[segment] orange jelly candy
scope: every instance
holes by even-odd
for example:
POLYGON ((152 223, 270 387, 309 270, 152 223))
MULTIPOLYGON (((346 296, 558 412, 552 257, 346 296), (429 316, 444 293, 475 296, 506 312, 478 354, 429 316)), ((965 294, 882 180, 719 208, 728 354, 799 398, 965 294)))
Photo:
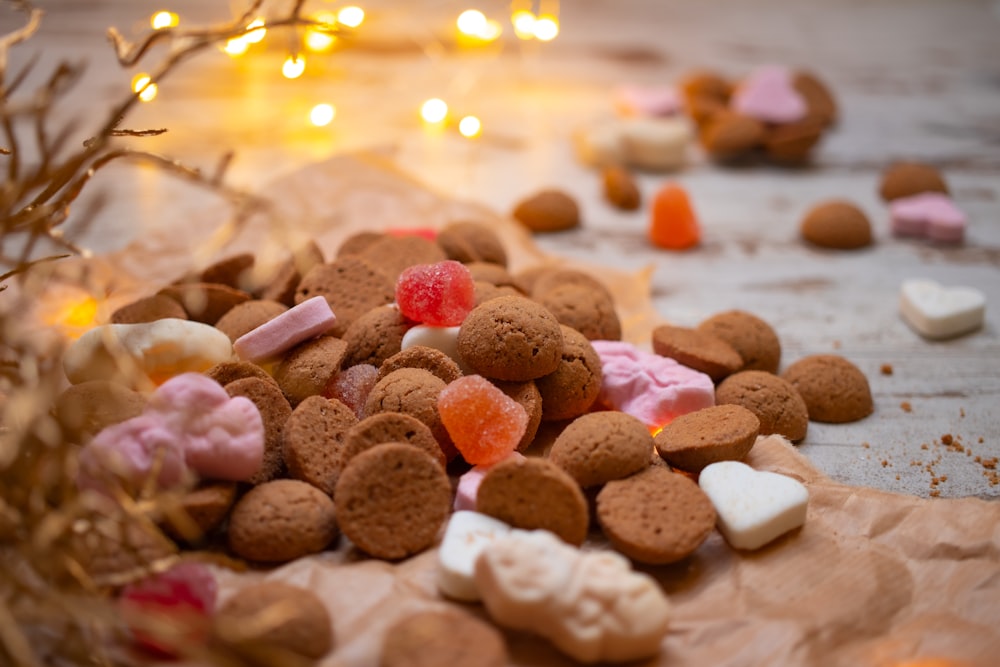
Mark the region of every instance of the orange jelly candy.
POLYGON ((522 406, 482 376, 470 375, 452 381, 440 393, 438 399, 438 409, 441 420, 457 448, 467 462, 474 465, 489 465, 503 460, 513 452, 525 433, 528 421, 528 415, 522 406))
POLYGON ((657 192, 652 204, 652 216, 649 231, 649 239, 656 246, 672 250, 683 250, 696 246, 700 240, 700 228, 686 191, 676 184, 669 183, 657 192))

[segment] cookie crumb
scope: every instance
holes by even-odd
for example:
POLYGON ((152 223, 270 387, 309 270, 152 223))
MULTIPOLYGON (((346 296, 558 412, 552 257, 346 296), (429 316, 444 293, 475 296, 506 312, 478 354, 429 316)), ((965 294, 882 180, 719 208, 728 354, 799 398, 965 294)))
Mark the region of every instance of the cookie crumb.
POLYGON ((880 368, 880 372, 884 375, 888 376, 893 375, 894 370, 892 365, 888 363, 883 363, 880 368))
POLYGON ((940 497, 940 491, 935 489, 930 491, 929 496, 935 498, 940 497))
POLYGON ((942 444, 949 446, 953 443, 953 436, 950 434, 943 434, 940 439, 942 444))
POLYGON ((881 462, 882 467, 884 468, 889 466, 889 463, 887 459, 882 459, 881 462))
POLYGON ((925 443, 924 443, 919 447, 923 450, 928 450, 929 448, 929 446, 925 443))
POLYGON ((960 417, 963 418, 967 415, 966 414, 964 410, 964 408, 960 408, 960 417))
POLYGON ((866 442, 861 443, 861 445, 863 448, 868 449, 870 448, 870 443, 866 442))
POLYGON ((912 406, 908 401, 904 401, 900 403, 900 407, 903 411, 907 413, 911 413, 912 411, 912 406))

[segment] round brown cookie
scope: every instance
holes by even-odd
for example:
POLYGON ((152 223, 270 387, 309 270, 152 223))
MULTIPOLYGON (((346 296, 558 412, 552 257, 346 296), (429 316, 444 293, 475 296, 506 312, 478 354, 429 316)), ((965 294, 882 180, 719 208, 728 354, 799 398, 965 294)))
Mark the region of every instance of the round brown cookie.
POLYGON ((72 385, 62 392, 56 399, 54 408, 55 416, 61 426, 75 442, 82 444, 89 440, 106 427, 123 422, 141 414, 146 404, 146 399, 142 394, 113 381, 96 380, 72 385))
POLYGON ((551 271, 555 270, 555 267, 545 264, 530 267, 513 274, 518 289, 524 294, 529 296, 533 295, 534 285, 541 276, 551 271))
POLYGON ((547 459, 529 457, 520 459, 508 459, 491 467, 482 480, 476 499, 477 511, 492 516, 517 528, 549 530, 568 543, 577 546, 582 544, 587 535, 589 524, 589 511, 583 492, 575 480, 553 462, 547 459))
POLYGON ((868 380, 859 368, 845 358, 835 355, 812 355, 796 361, 780 375, 798 391, 805 402, 810 420, 832 423, 843 423, 857 421, 871 414, 875 410, 868 380))
POLYGON ((810 117, 800 121, 768 127, 764 138, 764 149, 768 157, 777 162, 793 165, 806 162, 809 158, 813 149, 820 141, 825 126, 820 120, 810 117))
POLYGON ((499 287, 508 286, 516 289, 516 281, 504 266, 497 264, 485 262, 470 262, 465 264, 472 275, 474 281, 481 281, 491 283, 499 287))
POLYGON ((940 170, 930 165, 916 162, 898 162, 892 164, 883 171, 879 189, 879 193, 883 200, 890 201, 926 192, 938 192, 947 194, 949 190, 940 170))
POLYGON ((215 327, 227 335, 234 342, 240 337, 262 325, 288 310, 287 306, 276 301, 264 300, 250 300, 235 306, 226 313, 215 323, 215 327))
POLYGON ((160 290, 159 294, 172 298, 182 306, 191 320, 213 325, 227 312, 233 307, 250 299, 251 295, 247 292, 230 287, 226 285, 206 283, 185 283, 168 286, 160 290))
POLYGON ((390 626, 383 641, 379 666, 384 667, 439 667, 447 665, 466 667, 503 667, 508 664, 506 646, 502 633, 492 625, 454 608, 424 610, 402 618, 390 626))
POLYGON ((129 324, 146 323, 169 318, 187 320, 188 316, 181 304, 168 296, 161 294, 157 294, 141 298, 114 311, 109 321, 114 324, 129 324))
POLYGON ((255 256, 249 253, 240 253, 219 260, 205 268, 200 273, 198 282, 207 283, 223 284, 231 287, 249 292, 252 288, 252 272, 255 262, 255 256))
POLYGON ((188 543, 197 543, 221 524, 236 501, 237 493, 236 482, 210 481, 203 482, 196 488, 186 493, 179 501, 178 514, 168 513, 163 523, 165 531, 172 536, 188 543))
POLYGON ((798 71, 793 75, 792 86, 805 100, 809 117, 817 120, 825 126, 836 124, 839 115, 836 101, 830 89, 815 75, 806 71, 798 71))
POLYGON ((327 494, 332 494, 338 479, 347 461, 345 442, 349 429, 358 423, 358 419, 348 407, 338 400, 325 398, 321 396, 311 396, 302 401, 293 411, 286 423, 283 433, 283 457, 290 477, 309 483, 327 494))
POLYGON ((863 211, 851 202, 838 200, 819 203, 807 212, 800 225, 800 233, 805 240, 817 246, 833 249, 856 249, 868 246, 872 243, 871 223, 863 211))
MULTIPOLYGON (((96 513, 87 530, 68 530, 68 550, 60 554, 83 569, 99 586, 120 585, 134 579, 137 574, 147 572, 150 564, 175 555, 178 551, 177 545, 149 522, 124 512, 109 500, 106 505, 102 505, 100 513, 96 513)), ((68 575, 78 582, 78 573, 74 572, 68 575)))
POLYGON ((444 381, 426 370, 415 368, 402 368, 389 374, 376 383, 369 394, 365 404, 364 413, 366 417, 385 412, 398 412, 410 415, 421 421, 429 428, 448 459, 453 458, 454 446, 442 421, 437 407, 438 397, 446 385, 444 381))
POLYGON ((282 433, 286 422, 292 411, 291 406, 276 383, 253 377, 248 377, 226 384, 224 388, 231 397, 243 396, 251 400, 259 410, 264 426, 265 438, 262 468, 248 480, 252 484, 259 484, 273 479, 281 475, 284 469, 282 433))
POLYGON ((383 412, 365 418, 350 428, 345 435, 343 445, 345 462, 378 444, 393 442, 413 445, 428 454, 444 468, 447 463, 443 451, 428 426, 412 415, 395 412, 383 412))
POLYGON ((322 551, 337 539, 339 534, 334 504, 330 497, 315 487, 299 480, 281 479, 258 484, 237 502, 230 515, 227 533, 229 547, 237 555, 251 561, 275 563, 291 561, 302 556, 322 551))
POLYGON ((600 392, 602 381, 602 370, 600 357, 584 335, 568 326, 560 325, 563 339, 561 359, 556 369, 551 373, 535 380, 538 391, 542 397, 543 419, 549 421, 563 420, 575 418, 590 409, 600 392))
POLYGON ((668 325, 662 325, 655 328, 652 335, 652 347, 654 352, 662 356, 674 359, 679 363, 710 376, 716 382, 743 367, 743 358, 728 342, 706 331, 668 325))
POLYGON ((534 440, 542 420, 542 397, 535 382, 530 380, 522 382, 514 382, 494 381, 493 384, 523 407, 528 416, 528 421, 524 435, 516 447, 517 451, 523 451, 529 447, 534 440))
POLYGON ((394 304, 389 304, 372 309, 355 319, 341 337, 348 345, 347 355, 343 363, 344 367, 362 364, 367 364, 380 367, 384 361, 401 350, 402 339, 413 323, 407 321, 394 304))
POLYGON ((727 105, 732 91, 732 85, 726 78, 715 72, 707 70, 699 70, 690 73, 684 77, 681 83, 681 88, 686 98, 697 97, 704 97, 716 100, 722 104, 727 105))
POLYGON ((330 333, 335 336, 342 336, 350 324, 373 308, 391 303, 395 297, 394 278, 391 278, 373 264, 357 256, 345 256, 337 259, 330 263, 316 265, 302 278, 295 292, 295 303, 298 304, 320 294, 325 297, 336 316, 336 322, 330 333))
POLYGON ((699 134, 700 143, 713 158, 724 160, 740 159, 764 143, 766 133, 765 126, 758 120, 730 110, 724 110, 713 114, 699 134))
POLYGON ((712 503, 696 483, 684 476, 659 466, 652 466, 628 478, 608 482, 597 496, 597 515, 600 526, 616 550, 636 561, 651 564, 667 564, 681 560, 695 551, 714 528, 716 516, 712 503))
POLYGON ((613 301, 605 296, 603 292, 572 284, 566 284, 548 290, 536 299, 551 312, 561 324, 569 326, 583 334, 589 340, 621 340, 622 333, 620 320, 616 314, 613 301))
POLYGON ((223 386, 235 381, 251 377, 260 379, 277 385, 276 381, 261 367, 251 362, 245 361, 230 361, 217 364, 204 372, 206 376, 223 386))
POLYGON ((339 373, 347 353, 347 343, 339 338, 328 336, 323 336, 298 344, 286 354, 275 370, 274 377, 289 402, 293 407, 308 397, 324 393, 329 384, 339 373))
POLYGON ((728 404, 705 408, 679 416, 664 427, 655 437, 655 444, 659 453, 671 466, 692 472, 698 472, 711 463, 727 460, 743 460, 753 446, 760 431, 760 421, 754 413, 739 405, 728 404))
POLYGON ((589 413, 576 419, 557 437, 548 457, 575 479, 580 486, 585 488, 604 484, 612 480, 624 478, 648 467, 654 451, 654 440, 645 424, 630 415, 615 411, 589 413))
POLYGON ((602 173, 603 193, 606 200, 618 209, 629 211, 638 209, 641 203, 641 193, 635 179, 627 169, 619 165, 613 165, 604 168, 602 173))
POLYGON ((343 533, 360 549, 377 558, 397 560, 418 553, 433 545, 439 530, 450 514, 452 502, 452 489, 445 470, 429 455, 410 444, 396 443, 382 443, 362 452, 349 461, 337 484, 334 496, 338 520, 343 533))
POLYGON ((290 307, 295 304, 295 292, 303 276, 315 266, 323 264, 325 260, 321 251, 314 241, 309 241, 278 266, 259 291, 257 295, 259 299, 276 301, 290 307))
POLYGON ((212 619, 214 636, 228 645, 247 650, 258 655, 274 655, 268 651, 286 652, 311 660, 317 660, 331 651, 334 645, 333 623, 328 611, 321 600, 310 590, 271 579, 242 587, 222 604, 212 619))
POLYGON ((705 320, 696 328, 722 339, 735 349, 743 361, 740 370, 760 370, 775 374, 779 366, 781 355, 781 345, 778 337, 773 328, 763 320, 752 314, 741 310, 732 310, 719 313, 705 320))
POLYGON ((463 221, 448 224, 438 232, 437 242, 449 258, 463 263, 478 262, 489 262, 506 267, 508 263, 507 253, 498 235, 488 226, 480 223, 463 221))
POLYGON ((383 237, 383 233, 371 231, 362 231, 351 235, 344 240, 337 249, 336 256, 341 257, 360 254, 367 248, 383 237))
POLYGON ((431 264, 446 260, 447 256, 437 243, 421 236, 412 234, 398 236, 385 235, 361 251, 358 256, 366 260, 384 272, 390 279, 393 286, 403 270, 411 266, 422 264, 431 264))
POLYGON ((447 384, 463 375, 456 362, 444 352, 431 347, 416 345, 400 351, 384 361, 378 371, 377 379, 380 380, 390 373, 402 368, 421 368, 430 372, 441 379, 447 384))
POLYGON ((512 216, 529 230, 538 233, 545 233, 569 230, 580 225, 580 212, 578 204, 571 196, 559 190, 549 189, 537 193, 519 202, 512 211, 512 216))
POLYGON ((787 381, 773 374, 761 371, 743 371, 727 377, 716 389, 716 405, 731 404, 739 405, 753 412, 760 421, 760 435, 779 434, 794 442, 800 441, 805 437, 808 426, 808 413, 806 405, 798 391, 787 381))
POLYGON ((699 130, 702 130, 711 122, 715 115, 728 111, 727 105, 711 97, 703 95, 696 95, 686 99, 686 110, 696 125, 699 130))
POLYGON ((497 286, 491 283, 482 281, 474 281, 475 297, 474 302, 477 306, 491 299, 503 296, 523 296, 522 292, 516 288, 508 286, 497 286))
POLYGON ((541 271, 531 284, 530 296, 536 300, 540 299, 551 290, 568 285, 573 285, 585 288, 591 291, 599 292, 613 303, 613 295, 601 281, 587 273, 574 269, 554 267, 550 267, 541 271))
POLYGON ((539 304, 525 297, 499 297, 480 304, 467 315, 459 330, 457 341, 459 354, 467 366, 487 378, 510 381, 532 380, 554 372, 560 363, 563 341, 559 323, 549 311, 539 304))

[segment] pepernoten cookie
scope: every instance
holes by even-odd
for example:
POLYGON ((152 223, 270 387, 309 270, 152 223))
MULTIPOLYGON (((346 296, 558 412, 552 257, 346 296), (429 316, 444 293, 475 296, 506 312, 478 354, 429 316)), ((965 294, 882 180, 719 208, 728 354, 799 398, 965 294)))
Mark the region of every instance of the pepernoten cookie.
POLYGON ((257 295, 259 299, 276 301, 290 307, 295 304, 294 294, 303 276, 316 265, 323 264, 325 260, 321 251, 314 241, 309 241, 291 254, 291 256, 275 269, 257 295))
POLYGON ((819 247, 844 250, 856 249, 868 246, 872 243, 872 235, 871 224, 866 214, 857 206, 851 202, 842 200, 833 200, 820 203, 807 212, 800 224, 800 233, 805 240, 819 247))
POLYGON ((681 560, 694 552, 714 528, 716 513, 709 499, 696 483, 682 475, 658 466, 651 466, 642 472, 627 478, 607 483, 597 496, 597 516, 602 529, 616 550, 638 562, 653 564, 667 564, 681 560))
POLYGON ((190 543, 197 543, 221 524, 236 501, 237 493, 237 486, 235 482, 209 481, 202 483, 196 488, 183 495, 179 502, 180 517, 175 514, 168 514, 163 522, 165 530, 172 536, 190 543))
POLYGON ((428 426, 412 415, 396 412, 382 412, 365 418, 350 428, 344 436, 344 460, 348 461, 360 453, 380 444, 391 442, 411 444, 429 455, 444 468, 447 464, 443 451, 428 426))
POLYGON ((112 313, 110 322, 116 324, 126 324, 145 323, 167 318, 188 319, 188 315, 182 306, 175 300, 163 294, 155 294, 135 301, 119 308, 112 313))
POLYGON ((838 355, 813 355, 799 360, 787 368, 781 377, 790 383, 801 395, 806 405, 810 420, 833 423, 843 423, 857 421, 871 414, 874 409, 870 388, 866 377, 853 363, 838 355))
POLYGON ((373 447, 352 458, 338 480, 334 495, 338 520, 342 531, 359 549, 377 558, 396 560, 418 553, 433 545, 439 530, 450 514, 452 501, 452 489, 445 470, 431 456, 408 444, 398 443, 384 443, 373 447))
POLYGON ((736 350, 743 362, 740 370, 758 370, 774 373, 778 371, 781 355, 780 341, 774 330, 767 322, 748 312, 739 310, 730 310, 715 314, 698 325, 697 329, 711 334, 725 341, 736 350))
POLYGON ((620 340, 622 335, 621 324, 615 311, 613 301, 600 290, 594 290, 578 284, 566 284, 549 289, 535 298, 552 313, 560 323, 572 327, 584 335, 589 340, 620 340))
POLYGON ((523 407, 528 416, 528 421, 524 435, 516 447, 517 451, 522 451, 532 444, 538 431, 542 418, 543 407, 542 402, 542 397, 535 382, 530 380, 522 382, 514 382, 494 381, 495 385, 509 397, 513 399, 523 407))
POLYGON ((288 352, 275 370, 274 377, 291 406, 295 406, 307 397, 323 393, 339 372, 347 352, 347 343, 338 338, 330 336, 323 336, 297 345, 288 352))
POLYGON ((307 398, 298 405, 287 420, 283 433, 283 453, 289 476, 308 483, 331 495, 338 479, 347 461, 345 443, 348 430, 358 423, 357 417, 349 408, 338 400, 316 395, 307 398))
POLYGON ((449 258, 463 263, 478 262, 489 262, 506 267, 508 260, 506 251, 501 241, 494 231, 484 224, 472 222, 455 222, 447 225, 438 232, 437 242, 449 258))
POLYGON ((391 372, 404 368, 420 368, 428 371, 441 379, 447 384, 462 376, 462 372, 455 361, 443 352, 437 349, 421 345, 415 345, 393 355, 384 361, 378 371, 377 379, 380 380, 391 372))
POLYGON ((808 427, 808 411, 805 403, 798 391, 788 382, 780 377, 767 372, 750 370, 737 373, 726 378, 716 389, 716 405, 731 404, 739 405, 754 413, 760 421, 760 435, 779 434, 794 442, 800 441, 805 437, 808 427))
POLYGON ((683 365, 706 374, 716 382, 737 370, 744 364, 742 358, 733 347, 724 340, 705 331, 668 325, 662 325, 655 328, 652 335, 652 348, 655 353, 675 360, 683 365))
POLYGON ((915 162, 897 162, 884 169, 879 188, 879 193, 883 200, 890 201, 927 192, 940 192, 945 194, 949 192, 947 185, 940 171, 932 165, 915 162))
POLYGON ((402 618, 388 628, 382 646, 379 667, 441 667, 445 666, 478 667, 503 667, 508 664, 506 647, 503 636, 494 626, 453 608, 443 608, 422 611, 402 618))
POLYGON ((236 305, 227 312, 215 323, 215 327, 227 335, 234 342, 240 337, 274 318, 288 310, 287 306, 276 301, 266 300, 252 300, 236 305))
POLYGON ((375 266, 387 275, 393 285, 404 269, 419 264, 433 264, 447 259, 445 253, 437 243, 415 234, 397 235, 384 235, 358 252, 357 256, 375 266))
POLYGON ((279 477, 284 470, 282 433, 286 422, 293 409, 275 382, 253 377, 248 377, 226 384, 224 388, 231 397, 243 396, 249 399, 257 406, 262 418, 265 434, 263 462, 260 470, 247 481, 253 484, 258 484, 279 477))
POLYGON ((387 359, 400 351, 403 337, 411 325, 394 304, 390 304, 371 309, 356 319, 347 328, 341 337, 348 345, 347 355, 342 365, 346 368, 353 365, 368 364, 378 367, 387 359))
POLYGON ((423 422, 430 430, 448 458, 452 458, 451 452, 457 452, 441 420, 437 407, 438 396, 446 385, 442 380, 428 371, 416 368, 405 368, 394 371, 378 381, 369 393, 365 403, 364 413, 366 417, 385 412, 392 412, 408 414, 423 422))
POLYGON ((182 306, 190 319, 202 323, 213 325, 227 312, 236 305, 248 301, 252 296, 248 293, 222 284, 204 283, 185 283, 168 286, 160 290, 159 294, 172 298, 182 306))
POLYGON ((483 478, 476 497, 477 511, 494 517, 514 527, 526 529, 543 529, 554 533, 567 543, 578 546, 584 542, 589 526, 589 512, 584 495, 576 481, 551 460, 538 458, 510 458, 492 467, 483 478))
POLYGON ((285 562, 326 549, 339 535, 334 505, 329 496, 310 484, 298 480, 282 479, 259 484, 238 501, 231 513, 228 528, 228 545, 236 555, 251 561, 273 563, 285 562))
POLYGON ((549 459, 561 467, 584 488, 601 485, 615 479, 620 479, 640 471, 649 466, 654 450, 654 441, 645 424, 634 417, 618 411, 604 411, 587 414, 577 418, 564 429, 556 439, 549 453, 549 459))
POLYGON ((542 398, 542 420, 553 421, 571 419, 579 416, 590 409, 600 392, 602 381, 602 370, 600 358, 587 338, 576 330, 564 325, 560 325, 563 342, 560 362, 553 372, 534 381, 542 398))
POLYGON ((679 416, 664 427, 655 437, 655 444, 660 454, 671 466, 691 472, 698 472, 711 463, 726 460, 742 460, 753 446, 759 433, 760 421, 753 412, 739 405, 717 405, 679 416))
POLYGON ((69 432, 76 442, 82 443, 90 439, 106 427, 123 422, 141 414, 146 404, 146 399, 142 394, 119 383, 105 380, 94 380, 72 385, 57 397, 55 407, 55 415, 61 426, 69 432))
POLYGON ((335 336, 342 336, 352 322, 373 308, 391 303, 395 296, 394 281, 376 265, 356 256, 345 256, 337 259, 330 263, 316 265, 304 275, 295 292, 295 303, 299 304, 319 294, 325 298, 336 316, 336 322, 330 333, 335 336))
POLYGON ((274 379, 262 368, 258 365, 247 361, 227 361, 215 365, 204 372, 205 375, 223 386, 235 381, 247 378, 256 378, 277 385, 274 379))

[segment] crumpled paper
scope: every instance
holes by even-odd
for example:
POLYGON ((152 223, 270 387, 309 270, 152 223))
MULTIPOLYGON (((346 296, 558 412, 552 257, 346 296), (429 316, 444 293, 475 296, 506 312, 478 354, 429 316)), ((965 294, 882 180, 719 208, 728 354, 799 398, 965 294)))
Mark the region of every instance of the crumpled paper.
MULTIPOLYGON (((809 487, 810 502, 806 526, 755 552, 736 552, 715 531, 692 557, 671 566, 639 567, 660 581, 673 605, 674 619, 659 656, 637 664, 676 667, 775 665, 888 667, 934 658, 950 660, 933 665, 1000 665, 1000 504, 976 499, 924 499, 840 484, 822 475, 784 439, 774 436, 760 439, 747 460, 752 467, 794 476, 809 487)), ((252 250, 261 263, 280 261, 299 241, 314 237, 328 258, 344 238, 363 229, 437 227, 454 220, 486 221, 498 231, 510 251, 512 270, 560 259, 545 256, 516 223, 474 204, 450 200, 426 189, 376 155, 337 157, 281 179, 264 193, 274 198, 273 216, 259 216, 236 230, 217 225, 223 212, 207 212, 204 219, 175 220, 165 232, 150 234, 121 251, 86 262, 67 262, 59 270, 65 280, 82 280, 106 295, 102 308, 108 311, 216 258, 252 250)), ((442 599, 435 588, 435 549, 398 563, 377 562, 342 542, 339 548, 270 570, 218 571, 223 597, 259 578, 280 579, 312 590, 326 602, 333 619, 337 648, 320 663, 326 667, 376 665, 384 632, 394 620, 418 610, 452 603, 442 599)), ((657 318, 650 307, 647 271, 632 275, 601 269, 600 274, 616 297, 626 339, 646 343, 657 318)), ((525 634, 508 632, 512 666, 574 664, 543 641, 525 634)), ((609 548, 596 530, 584 548, 609 548)), ((479 605, 458 605, 471 613, 485 616, 479 605)))

